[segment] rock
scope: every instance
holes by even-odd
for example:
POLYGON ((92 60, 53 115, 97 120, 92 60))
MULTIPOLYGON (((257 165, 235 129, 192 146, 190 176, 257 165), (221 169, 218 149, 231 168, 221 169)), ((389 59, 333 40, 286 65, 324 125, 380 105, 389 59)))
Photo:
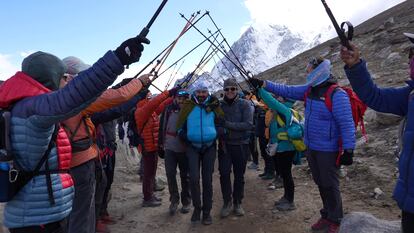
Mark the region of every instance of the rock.
POLYGON ((373 196, 376 200, 377 199, 385 193, 379 188, 375 188, 374 191, 373 196))
POLYGON ((402 118, 399 116, 391 114, 376 112, 376 116, 375 120, 378 124, 383 125, 395 125, 399 123, 402 118))
POLYGON ((381 63, 381 67, 385 68, 389 68, 390 66, 399 65, 401 62, 402 57, 401 56, 398 52, 392 52, 394 53, 390 53, 386 59, 381 63))
POLYGON ((372 232, 379 233, 401 233, 400 225, 400 221, 391 221, 381 220, 376 218, 372 215, 368 213, 358 212, 354 212, 347 215, 343 219, 340 228, 339 233, 374 233, 372 232))
POLYGON ((367 110, 364 115, 364 120, 367 122, 375 122, 376 118, 376 116, 377 116, 375 111, 371 109, 367 109, 367 110))

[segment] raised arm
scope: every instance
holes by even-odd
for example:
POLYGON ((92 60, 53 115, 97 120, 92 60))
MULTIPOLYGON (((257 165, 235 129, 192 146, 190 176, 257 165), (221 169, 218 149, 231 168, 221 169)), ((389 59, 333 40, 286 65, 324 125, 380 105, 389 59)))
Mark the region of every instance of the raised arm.
POLYGON ((299 100, 303 101, 304 99, 305 92, 307 91, 308 87, 307 85, 287 85, 276 83, 269 81, 265 81, 264 87, 266 91, 268 91, 286 98, 294 99, 295 100, 299 100))
POLYGON ((271 94, 262 88, 259 89, 259 94, 260 96, 268 107, 273 110, 283 115, 286 120, 286 122, 291 122, 292 114, 291 110, 283 104, 274 98, 273 98, 271 94))

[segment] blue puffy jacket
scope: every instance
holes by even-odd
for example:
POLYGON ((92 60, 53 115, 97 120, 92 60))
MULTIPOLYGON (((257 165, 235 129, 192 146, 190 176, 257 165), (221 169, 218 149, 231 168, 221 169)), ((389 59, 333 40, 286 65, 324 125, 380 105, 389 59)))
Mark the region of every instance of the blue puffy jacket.
MULTIPOLYGON (((187 121, 187 136, 188 140, 192 143, 192 145, 200 149, 203 145, 208 146, 212 145, 216 139, 217 135, 215 124, 215 113, 212 111, 207 113, 203 106, 198 104, 194 106, 194 107, 188 116, 187 121)), ((205 103, 208 102, 210 97, 205 100, 205 103)))
MULTIPOLYGON (((355 129, 350 102, 346 92, 342 90, 335 91, 332 98, 333 106, 332 112, 329 111, 323 99, 312 96, 313 91, 320 92, 318 96, 323 96, 323 89, 316 87, 314 87, 311 94, 308 96, 305 110, 305 127, 304 131, 305 137, 305 144, 310 150, 329 152, 336 152, 340 149, 339 140, 342 139, 342 149, 354 149, 355 145, 355 129)), ((284 97, 296 100, 304 100, 305 93, 308 89, 307 85, 290 86, 266 81, 266 90, 284 97)))
MULTIPOLYGON (((52 92, 22 72, 19 72, 0 87, 0 104, 4 107, 6 103, 13 104, 11 115, 11 139, 14 157, 26 171, 32 171, 40 160, 47 148, 53 131, 56 124, 75 115, 85 108, 99 96, 124 70, 123 66, 114 53, 110 51, 89 69, 79 74, 77 78, 70 82, 62 89, 52 92)), ((11 201, 7 203, 4 212, 4 225, 9 228, 17 228, 50 223, 59 221, 68 216, 71 211, 74 194, 73 182, 69 173, 51 174, 52 187, 55 201, 54 205, 50 204, 47 188, 45 175, 36 176, 23 187, 11 201)), ((56 142, 51 151, 48 161, 51 170, 64 170, 69 169, 71 157, 71 148, 69 140, 64 130, 60 129, 56 142)))
POLYGON ((413 96, 410 94, 414 88, 414 80, 407 81, 407 86, 399 88, 378 88, 373 82, 366 66, 366 62, 362 61, 354 66, 350 69, 345 66, 345 71, 350 82, 354 90, 360 99, 370 107, 376 111, 394 114, 407 117, 406 125, 403 136, 403 148, 400 156, 399 165, 399 176, 393 195, 399 206, 402 210, 412 213, 414 213, 414 105, 413 96))

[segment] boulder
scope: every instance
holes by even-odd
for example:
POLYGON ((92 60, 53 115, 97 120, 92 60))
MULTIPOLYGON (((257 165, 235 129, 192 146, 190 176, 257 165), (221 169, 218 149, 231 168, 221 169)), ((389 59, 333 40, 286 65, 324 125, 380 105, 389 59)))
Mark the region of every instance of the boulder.
POLYGON ((400 221, 393 221, 381 220, 376 218, 372 215, 368 213, 358 212, 354 212, 346 215, 342 220, 340 228, 339 233, 394 233, 401 233, 400 221))
POLYGON ((392 114, 391 114, 376 112, 376 116, 375 121, 380 125, 385 125, 383 126, 392 125, 396 125, 401 121, 402 117, 392 114))
POLYGON ((382 67, 384 68, 388 68, 395 65, 399 65, 401 63, 402 59, 401 55, 397 52, 393 52, 388 55, 388 56, 381 64, 382 67))

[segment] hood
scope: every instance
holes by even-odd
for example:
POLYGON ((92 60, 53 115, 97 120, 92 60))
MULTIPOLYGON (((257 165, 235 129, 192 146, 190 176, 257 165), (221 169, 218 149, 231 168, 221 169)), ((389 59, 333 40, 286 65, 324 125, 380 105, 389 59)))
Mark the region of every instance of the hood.
POLYGON ((4 82, 0 87, 0 108, 7 108, 16 102, 20 100, 25 98, 39 95, 50 92, 50 90, 29 76, 22 72, 18 72, 13 76, 4 82))

